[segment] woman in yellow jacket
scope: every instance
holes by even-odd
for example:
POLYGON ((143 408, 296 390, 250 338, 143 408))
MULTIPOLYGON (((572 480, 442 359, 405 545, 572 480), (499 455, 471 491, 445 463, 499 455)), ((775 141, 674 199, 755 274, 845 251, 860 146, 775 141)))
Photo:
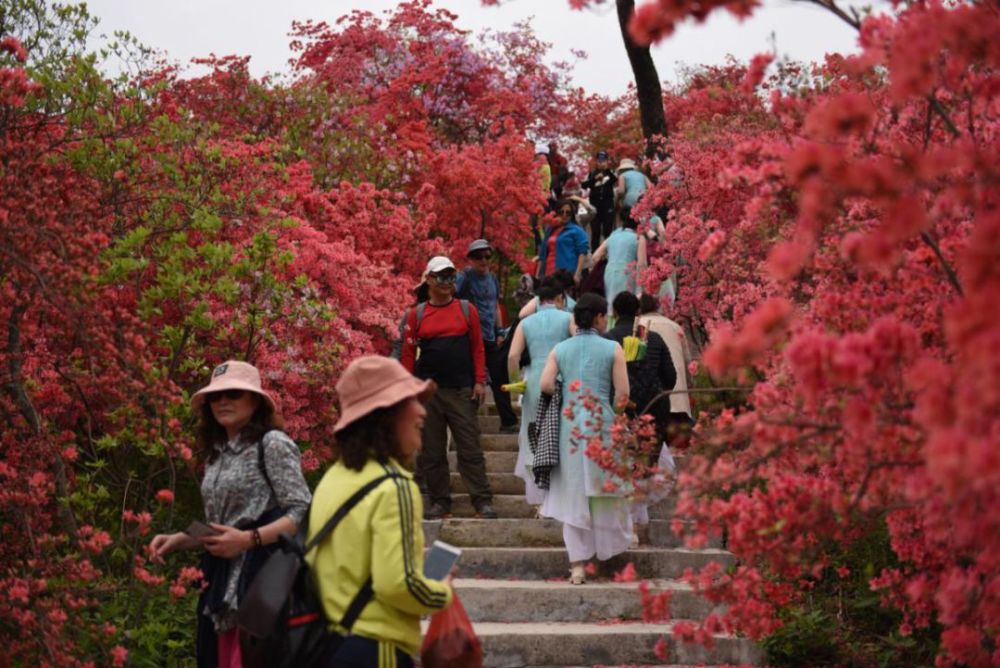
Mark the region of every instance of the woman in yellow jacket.
POLYGON ((337 621, 332 626, 337 636, 332 640, 323 665, 333 667, 411 668, 421 646, 420 617, 447 608, 452 600, 451 578, 439 582, 423 576, 422 498, 410 472, 421 446, 426 403, 435 389, 433 382, 417 380, 394 359, 369 355, 351 363, 336 386, 341 404, 341 416, 335 428, 337 460, 327 471, 314 493, 309 522, 309 537, 318 532, 328 518, 360 488, 381 477, 388 476, 355 506, 309 557, 328 620, 343 620, 358 614, 349 629, 337 621))

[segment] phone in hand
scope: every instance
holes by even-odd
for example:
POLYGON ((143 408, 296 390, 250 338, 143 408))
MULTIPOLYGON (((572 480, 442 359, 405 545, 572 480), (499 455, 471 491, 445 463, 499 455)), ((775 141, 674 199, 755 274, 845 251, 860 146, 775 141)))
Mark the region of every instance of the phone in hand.
POLYGON ((200 521, 194 520, 184 531, 184 533, 196 539, 200 539, 209 536, 218 535, 222 533, 221 531, 210 526, 200 521))
POLYGON ((461 554, 461 549, 441 541, 435 541, 426 555, 424 565, 424 575, 429 578, 435 580, 444 580, 451 572, 458 560, 461 554))

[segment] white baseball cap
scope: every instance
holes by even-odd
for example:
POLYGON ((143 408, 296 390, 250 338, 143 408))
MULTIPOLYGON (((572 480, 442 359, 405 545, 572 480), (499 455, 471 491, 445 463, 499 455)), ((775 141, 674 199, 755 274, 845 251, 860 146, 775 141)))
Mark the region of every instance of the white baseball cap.
POLYGON ((543 154, 548 155, 550 151, 548 146, 545 144, 540 142, 535 144, 535 154, 543 154))
POLYGON ((445 256, 435 256, 429 260, 426 266, 424 274, 425 277, 430 274, 435 274, 448 269, 454 270, 455 266, 449 258, 445 256))

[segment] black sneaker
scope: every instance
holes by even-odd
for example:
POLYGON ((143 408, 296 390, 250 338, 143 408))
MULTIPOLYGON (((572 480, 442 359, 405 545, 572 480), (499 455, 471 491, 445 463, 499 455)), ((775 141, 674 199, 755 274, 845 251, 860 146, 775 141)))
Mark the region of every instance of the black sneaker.
POLYGON ((516 424, 509 425, 502 425, 498 431, 502 434, 516 434, 520 432, 520 425, 516 424))
POLYGON ((476 509, 476 517, 482 519, 497 519, 498 515, 491 503, 485 502, 478 505, 476 509))
POLYGON ((451 515, 450 507, 440 502, 433 502, 424 512, 424 520, 441 520, 449 518, 451 515))

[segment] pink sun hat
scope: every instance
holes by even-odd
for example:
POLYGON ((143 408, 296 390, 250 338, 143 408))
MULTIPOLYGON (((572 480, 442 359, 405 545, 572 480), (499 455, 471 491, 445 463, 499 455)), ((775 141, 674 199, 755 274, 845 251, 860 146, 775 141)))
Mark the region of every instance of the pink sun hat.
POLYGON ((340 417, 334 428, 335 433, 341 430, 375 410, 392 406, 404 400, 415 397, 426 403, 437 387, 432 381, 418 379, 406 370, 398 360, 382 356, 363 356, 351 362, 335 386, 340 400, 340 417))
POLYGON ((256 393, 266 401, 274 412, 279 412, 276 402, 271 395, 262 389, 260 374, 257 368, 248 363, 234 360, 229 360, 216 367, 213 371, 209 384, 195 393, 191 399, 191 406, 196 411, 202 408, 208 394, 221 391, 236 389, 256 393))

